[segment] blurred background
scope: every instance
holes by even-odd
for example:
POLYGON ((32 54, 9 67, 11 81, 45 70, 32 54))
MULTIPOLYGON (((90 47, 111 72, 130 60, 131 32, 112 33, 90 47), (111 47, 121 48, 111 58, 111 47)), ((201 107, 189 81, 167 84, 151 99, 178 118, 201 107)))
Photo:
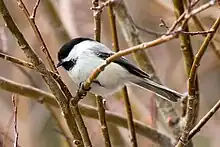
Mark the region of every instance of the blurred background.
MULTIPOLYGON (((57 53, 60 47, 68 40, 75 37, 82 36, 93 38, 93 21, 92 2, 87 0, 42 0, 38 9, 36 17, 36 22, 51 54, 53 59, 57 62, 57 53)), ((71 136, 63 120, 59 110, 50 106, 46 107, 28 98, 17 95, 18 101, 18 121, 19 143, 20 147, 61 147, 70 145, 66 142, 71 139, 64 136, 59 130, 56 123, 53 118, 53 114, 62 122, 67 133, 71 136)), ((161 81, 168 87, 183 93, 187 91, 187 78, 184 70, 184 66, 179 39, 174 40, 166 43, 149 49, 147 52, 161 81)), ((173 5, 171 0, 126 0, 126 6, 136 25, 159 32, 165 32, 167 29, 159 27, 161 17, 169 27, 175 21, 175 16, 173 10, 173 5)), ((200 104, 199 119, 219 100, 220 76, 220 60, 212 50, 208 49, 201 63, 199 70, 199 82, 201 102, 200 104)), ((164 124, 159 121, 153 121, 153 118, 160 120, 154 105, 152 102, 153 94, 132 85, 128 88, 134 116, 134 118, 159 129, 163 132, 169 134, 164 124)), ((14 65, 4 60, 0 59, 0 76, 4 77, 23 84, 28 84, 46 91, 49 91, 39 74, 31 70, 14 65)), ((12 146, 13 142, 13 109, 11 99, 12 93, 7 92, 0 89, 0 146, 12 146)), ((35 51, 46 63, 46 59, 42 52, 38 41, 24 14, 18 6, 16 0, 4 0, 13 18, 26 38, 28 42, 35 51)), ((204 147, 219 147, 220 119, 220 112, 217 112, 215 115, 197 135, 194 139, 195 146, 204 147)), ((18 46, 15 39, 5 25, 4 20, 0 16, 0 51, 14 56, 27 61, 25 56, 18 46)), ((99 120, 83 117, 89 132, 93 146, 98 147, 105 146, 101 132, 99 120)), ((121 128, 109 123, 110 136, 114 147, 119 147, 130 146, 127 129, 121 128)), ((102 14, 102 27, 101 42, 112 48, 112 42, 108 15, 105 9, 102 14)), ((111 111, 126 115, 124 103, 119 94, 107 98, 107 108, 111 111)), ((219 15, 217 6, 209 9, 199 14, 198 16, 206 28, 210 27, 219 15)), ((71 82, 64 70, 60 67, 59 72, 73 94, 78 86, 71 82)), ((204 38, 201 36, 193 36, 191 39, 194 52, 198 50, 204 38)), ((152 146, 156 145, 141 135, 137 135, 138 143, 139 147, 152 146)), ((139 30, 139 34, 142 41, 149 41, 157 38, 157 36, 139 30)), ((126 49, 128 46, 118 26, 119 43, 121 49, 126 49)), ((95 106, 96 104, 94 97, 89 95, 80 102, 95 106)), ((23 0, 30 13, 35 5, 36 0, 23 0)), ((220 38, 218 33, 215 38, 215 42, 219 48, 219 44, 220 38)), ((190 31, 196 31, 196 28, 190 20, 190 31)), ((180 103, 174 106, 180 114, 180 103)), ((127 57, 135 63, 131 55, 127 57)), ((201 0, 201 4, 209 0, 201 0)))

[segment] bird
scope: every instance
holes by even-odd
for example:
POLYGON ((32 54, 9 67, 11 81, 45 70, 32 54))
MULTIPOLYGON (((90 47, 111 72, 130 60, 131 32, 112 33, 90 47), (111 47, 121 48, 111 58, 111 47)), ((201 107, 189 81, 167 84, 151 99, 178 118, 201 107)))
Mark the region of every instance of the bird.
MULTIPOLYGON (((96 79, 92 81, 90 92, 101 96, 106 97, 112 94, 122 87, 129 84, 134 84, 138 86, 148 90, 165 99, 169 101, 176 102, 182 98, 182 94, 154 81, 153 81, 151 76, 130 62, 129 60, 122 56, 118 58, 112 62, 100 73, 96 79)), ((90 38, 82 37, 78 37, 70 40, 63 45, 61 47, 57 54, 58 60, 57 68, 63 67, 68 74, 71 79, 75 84, 79 85, 86 81, 98 66, 105 62, 107 58, 115 54, 115 53, 106 46, 105 45, 90 38)))

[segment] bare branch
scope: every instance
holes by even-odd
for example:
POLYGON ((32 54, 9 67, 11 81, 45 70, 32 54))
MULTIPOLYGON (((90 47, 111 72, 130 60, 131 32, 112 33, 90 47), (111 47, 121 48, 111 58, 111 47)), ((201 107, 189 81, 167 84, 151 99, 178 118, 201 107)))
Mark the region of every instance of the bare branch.
POLYGON ((18 100, 16 99, 16 95, 12 95, 12 99, 13 109, 14 123, 14 147, 18 147, 19 146, 18 143, 19 135, 18 131, 17 127, 18 129, 17 124, 17 104, 18 100))
MULTIPOLYGON (((94 13, 93 11, 94 21, 94 39, 99 42, 100 42, 101 38, 101 11, 99 10, 93 9, 94 13)), ((99 6, 99 0, 92 0, 92 3, 94 8, 99 6)))
MULTIPOLYGON (((121 94, 124 99, 125 103, 126 111, 128 120, 127 122, 129 130, 130 140, 132 147, 137 147, 137 142, 135 130, 133 119, 132 110, 130 104, 129 98, 126 86, 124 86, 121 91, 121 94)), ((112 35, 113 45, 113 49, 116 53, 117 52, 119 51, 119 46, 117 32, 116 24, 115 20, 115 16, 113 12, 113 5, 111 2, 108 7, 108 13, 110 21, 112 35)))
POLYGON ((188 140, 192 139, 193 136, 200 131, 203 126, 207 123, 210 118, 211 120, 211 118, 220 107, 220 100, 213 106, 212 110, 211 108, 210 110, 198 123, 194 128, 190 131, 188 139, 190 139, 188 140))
POLYGON ((37 1, 30 16, 31 17, 29 18, 34 20, 36 16, 36 13, 40 3, 40 0, 37 0, 37 1))
POLYGON ((68 103, 65 96, 62 92, 57 84, 54 80, 50 73, 46 68, 42 61, 41 60, 35 53, 31 48, 25 39, 23 35, 18 28, 14 22, 7 9, 5 5, 3 0, 0 0, 0 12, 7 25, 7 26, 17 40, 20 47, 28 58, 29 58, 32 63, 37 69, 41 74, 42 77, 45 81, 54 95, 55 95, 63 113, 71 132, 73 134, 74 138, 81 141, 82 140, 79 132, 75 123, 74 118, 70 113, 68 103))
POLYGON ((186 119, 186 123, 184 127, 183 132, 179 141, 176 147, 183 147, 185 143, 186 144, 188 140, 188 136, 191 129, 193 128, 194 124, 193 118, 195 117, 196 113, 195 105, 197 105, 198 101, 197 97, 194 95, 196 95, 195 88, 196 72, 199 66, 201 60, 209 44, 220 24, 220 16, 215 22, 211 29, 209 30, 213 30, 213 33, 208 34, 204 41, 195 57, 195 59, 193 62, 193 64, 190 73, 188 85, 188 95, 189 93, 188 99, 188 103, 186 119))
MULTIPOLYGON (((198 18, 199 17, 193 16, 192 18, 194 22, 194 23, 198 30, 205 31, 205 29, 201 22, 198 18)), ((210 45, 213 51, 219 60, 220 60, 220 51, 218 48, 217 50, 217 45, 215 44, 213 40, 210 42, 210 45)))
MULTIPOLYGON (((55 98, 52 94, 33 87, 27 85, 23 85, 7 79, 0 77, 0 88, 7 91, 14 93, 31 98, 38 101, 40 103, 46 103, 55 107, 59 108, 59 106, 55 98)), ((135 128, 137 132, 138 133, 148 138, 164 147, 168 147, 172 146, 172 144, 170 138, 162 133, 159 132, 147 126, 143 123, 135 120, 134 123, 135 128)), ((107 122, 126 128, 128 128, 127 124, 127 120, 126 117, 117 114, 109 111, 106 111, 106 116, 107 122)), ((90 117, 98 120, 98 116, 97 109, 91 106, 90 106, 83 104, 79 104, 79 106, 81 113, 85 116, 90 117)), ((75 139, 76 143, 77 142, 79 141, 75 139)))
POLYGON ((57 73, 58 73, 53 60, 48 50, 41 34, 35 22, 35 15, 40 2, 41 1, 37 0, 37 2, 33 10, 32 16, 31 14, 30 14, 25 5, 23 2, 23 0, 17 0, 18 5, 24 13, 28 20, 31 26, 34 31, 34 32, 37 37, 37 38, 41 45, 41 48, 45 55, 47 59, 52 70, 53 71, 57 73))
POLYGON ((104 102, 102 97, 97 95, 96 97, 96 101, 98 109, 98 113, 101 126, 102 133, 104 138, 105 143, 105 147, 111 147, 110 137, 109 136, 107 124, 106 119, 105 113, 104 102))
MULTIPOLYGON (((189 35, 182 34, 181 33, 179 37, 180 41, 180 47, 183 55, 185 72, 187 76, 188 79, 190 72, 193 62, 194 58, 193 49, 191 43, 191 39, 189 35)), ((177 18, 181 16, 182 15, 186 14, 185 17, 186 19, 187 14, 191 13, 192 8, 191 5, 188 6, 186 10, 184 10, 184 2, 181 0, 173 0, 174 10, 175 8, 175 14, 177 18)), ((185 20, 181 22, 180 22, 183 27, 182 28, 181 32, 189 32, 189 28, 187 22, 189 22, 185 20), (185 21, 185 24, 184 22, 185 21)), ((183 102, 188 100, 187 99, 186 97, 186 99, 182 101, 182 117, 186 117, 184 115, 186 111, 187 106, 184 104, 188 104, 183 102)), ((195 109, 197 113, 196 112, 195 118, 192 118, 195 125, 198 116, 199 108, 199 101, 197 105, 195 105, 195 109)), ((195 86, 197 93, 196 97, 199 99, 199 88, 198 81, 196 78, 195 84, 196 82, 196 86, 195 86)))
POLYGON ((198 35, 204 35, 205 36, 209 34, 209 33, 213 33, 213 31, 211 30, 207 30, 209 31, 203 31, 191 32, 181 31, 182 34, 191 35, 191 36, 198 35))
POLYGON ((83 143, 85 147, 92 147, 91 141, 90 141, 88 132, 86 127, 84 123, 81 115, 80 112, 78 105, 72 106, 74 105, 70 105, 71 111, 73 114, 76 120, 79 120, 77 121, 76 122, 76 123, 82 137, 83 143))
POLYGON ((137 144, 136 133, 133 120, 133 116, 131 106, 129 99, 128 93, 127 91, 127 87, 124 87, 122 93, 122 95, 124 99, 126 111, 127 115, 128 121, 127 120, 129 130, 130 140, 132 147, 136 147, 138 146, 137 144))

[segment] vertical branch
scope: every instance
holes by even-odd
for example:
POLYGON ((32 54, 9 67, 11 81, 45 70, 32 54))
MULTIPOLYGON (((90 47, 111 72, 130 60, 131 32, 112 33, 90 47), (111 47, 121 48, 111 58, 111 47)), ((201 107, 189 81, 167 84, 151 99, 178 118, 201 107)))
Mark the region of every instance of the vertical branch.
POLYGON ((85 147, 92 147, 91 141, 90 140, 87 129, 84 123, 81 115, 80 112, 78 105, 78 104, 76 105, 70 105, 71 111, 73 114, 75 118, 76 122, 77 125, 79 130, 82 137, 83 143, 85 147))
POLYGON ((28 20, 31 26, 34 31, 34 32, 37 37, 37 38, 41 45, 41 48, 45 55, 47 59, 52 70, 53 72, 54 70, 57 74, 58 72, 56 68, 53 60, 46 45, 40 32, 36 24, 35 19, 36 14, 38 6, 39 6, 40 2, 40 0, 37 0, 37 1, 33 9, 33 10, 32 14, 30 14, 23 2, 22 0, 17 0, 18 5, 24 13, 28 20))
MULTIPOLYGON (((100 96, 96 95, 96 99, 98 110, 99 118, 101 126, 102 133, 104 138, 105 144, 106 147, 111 147, 111 145, 110 138, 106 121, 105 115, 105 111, 103 102, 103 98, 100 96)), ((99 42, 101 41, 101 14, 102 10, 100 9, 93 9, 94 23, 94 39, 99 42)), ((93 7, 94 8, 100 7, 99 6, 99 0, 94 0, 92 1, 93 7)))
MULTIPOLYGON (((123 0, 119 1, 115 1, 114 7, 113 8, 116 16, 116 20, 117 20, 119 24, 125 39, 127 42, 129 46, 134 46, 141 43, 140 37, 139 37, 137 29, 133 22, 131 17, 128 12, 123 1, 123 0)), ((157 96, 156 97, 157 107, 159 112, 162 116, 164 120, 167 124, 176 138, 178 138, 181 131, 180 126, 179 120, 180 120, 178 115, 171 103, 157 96), (169 125, 170 123, 174 125, 169 125)), ((140 51, 133 52, 134 57, 136 61, 141 68, 142 69, 151 75, 152 75, 152 80, 157 81, 155 82, 161 83, 160 79, 157 76, 154 68, 149 58, 145 52, 138 50, 140 51)))
MULTIPOLYGON (((130 141, 132 145, 132 147, 137 147, 137 142, 135 130, 134 125, 132 111, 131 107, 127 90, 126 86, 124 86, 121 92, 122 95, 124 99, 125 103, 126 110, 127 114, 128 122, 127 120, 129 131, 130 137, 130 141)), ((115 20, 115 16, 113 12, 113 9, 112 4, 110 1, 108 8, 108 13, 110 21, 112 35, 113 43, 113 49, 116 53, 117 52, 119 51, 119 46, 117 32, 116 24, 115 20)))
MULTIPOLYGON (((180 44, 184 59, 184 63, 185 69, 187 76, 188 78, 190 73, 190 72, 193 62, 194 58, 193 51, 191 44, 191 42, 190 35, 182 34, 180 34, 180 40, 181 44, 180 44)), ((182 0, 173 0, 175 14, 177 19, 178 18, 184 13, 184 4, 182 0)), ((195 83, 196 83, 195 87, 196 99, 198 100, 195 105, 194 109, 196 109, 197 113, 196 112, 195 118, 192 118, 195 125, 198 116, 199 106, 199 87, 197 77, 196 75, 196 79, 195 83)), ((186 100, 188 99, 185 99, 182 104, 182 117, 186 117, 185 116, 187 112, 186 111, 187 105, 186 100)), ((185 32, 189 32, 189 29, 187 24, 181 29, 185 32)), ((191 3, 189 3, 189 8, 191 7, 191 3)), ((191 9, 187 10, 190 11, 190 10, 191 9)))
MULTIPOLYGON (((56 124, 59 129, 59 131, 63 136, 67 138, 68 134, 66 132, 64 127, 63 126, 62 122, 60 120, 59 115, 58 117, 52 106, 48 104, 45 104, 45 106, 49 111, 52 117, 55 121, 56 124)), ((66 139, 67 143, 67 147, 72 147, 72 140, 68 139, 66 139)), ((76 144, 75 145, 78 147, 76 144)))
POLYGON ((189 76, 188 89, 189 96, 188 97, 188 103, 186 119, 186 123, 184 127, 183 132, 179 141, 176 147, 183 147, 188 140, 188 136, 190 131, 194 126, 194 119, 197 114, 197 110, 195 107, 197 99, 195 91, 196 83, 195 84, 196 78, 196 73, 199 66, 201 60, 209 44, 220 24, 220 16, 215 22, 211 29, 209 30, 213 30, 213 32, 208 34, 204 41, 195 57, 195 59, 192 65, 189 76))
POLYGON ((136 133, 134 125, 132 112, 131 105, 129 99, 128 93, 127 91, 127 87, 124 87, 121 93, 122 93, 122 95, 124 99, 126 110, 128 120, 127 120, 129 132, 130 138, 130 140, 132 147, 136 147, 138 146, 136 137, 136 133))
MULTIPOLYGON (((33 10, 32 14, 29 13, 27 9, 22 0, 17 0, 18 2, 19 7, 21 8, 27 18, 39 41, 42 46, 41 48, 46 56, 49 63, 52 69, 55 73, 59 73, 58 72, 56 68, 48 50, 41 34, 35 22, 35 20, 36 12, 40 2, 40 0, 37 0, 37 1, 33 9, 33 10)), ((73 119, 72 121, 72 125, 76 131, 77 132, 83 132, 84 129, 86 132, 82 134, 87 134, 84 138, 86 138, 86 144, 88 139, 88 133, 86 129, 86 128, 82 129, 84 127, 85 127, 84 123, 80 113, 78 110, 78 106, 70 107, 72 108, 70 111, 69 106, 70 105, 67 105, 68 109, 68 113, 71 113, 76 116, 78 116, 80 117, 76 117, 75 122, 73 119), (78 124, 82 126, 80 127, 82 130, 80 130, 78 131, 76 124, 77 126, 78 124)), ((73 97, 67 87, 64 83, 61 78, 56 78, 56 80, 59 84, 67 99, 69 100, 73 97)), ((82 142, 81 135, 80 137, 78 133, 75 140, 75 145, 80 146, 82 146, 82 142)), ((91 144, 89 140, 89 143, 91 144)), ((74 134, 76 134, 75 132, 74 134)))
POLYGON ((70 112, 67 100, 66 101, 66 97, 62 92, 57 84, 54 80, 51 74, 46 68, 43 62, 42 61, 36 54, 32 49, 28 43, 25 39, 23 35, 18 28, 12 18, 5 5, 3 0, 0 0, 0 12, 7 25, 7 26, 11 32, 17 40, 19 45, 21 49, 29 59, 36 69, 40 72, 42 77, 56 98, 57 102, 58 102, 65 119, 74 138, 74 139, 79 141, 82 147, 82 139, 80 135, 79 131, 74 120, 74 118, 70 112))
MULTIPOLYGON (((93 10, 94 22, 94 40, 98 41, 99 43, 101 39, 101 10, 95 9, 93 10)), ((99 6, 99 0, 92 0, 93 7, 95 8, 99 6)))
POLYGON ((13 109, 14 123, 14 147, 18 147, 18 140, 19 134, 17 128, 17 102, 16 95, 12 95, 12 99, 13 109))
MULTIPOLYGON (((22 0, 17 0, 18 5, 24 13, 28 20, 38 40, 41 45, 42 50, 44 53, 46 57, 53 72, 57 73, 58 75, 58 72, 56 68, 53 60, 50 54, 45 42, 44 41, 42 36, 37 26, 35 21, 36 13, 40 3, 40 0, 37 0, 37 1, 33 9, 32 14, 30 14, 22 0)), ((64 83, 60 77, 55 79, 59 84, 61 88, 61 89, 65 94, 68 100, 73 97, 72 96, 66 85, 64 83)))
POLYGON ((97 95, 96 98, 97 105, 98 109, 98 113, 101 126, 102 133, 105 141, 105 146, 107 147, 111 147, 111 144, 109 135, 108 130, 106 119, 105 113, 104 102, 102 97, 97 95))

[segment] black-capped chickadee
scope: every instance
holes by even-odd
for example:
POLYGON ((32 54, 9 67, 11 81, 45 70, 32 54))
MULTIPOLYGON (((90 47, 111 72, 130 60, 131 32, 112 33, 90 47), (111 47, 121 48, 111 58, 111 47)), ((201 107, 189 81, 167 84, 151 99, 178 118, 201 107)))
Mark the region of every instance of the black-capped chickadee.
MULTIPOLYGON (((92 83, 91 88, 91 92, 103 96, 107 96, 111 94, 124 85, 129 83, 133 83, 153 92, 161 97, 171 101, 175 102, 183 96, 179 93, 166 87, 151 80, 151 77, 146 73, 132 64, 124 57, 120 57, 106 67, 92 83)), ((75 83, 79 85, 85 81, 86 81, 88 77, 92 74, 97 67, 101 64, 109 57, 115 53, 103 44, 93 40, 89 38, 76 38, 71 40, 62 46, 58 53, 58 58, 59 62, 56 67, 62 66, 67 72, 70 77, 75 83)))

